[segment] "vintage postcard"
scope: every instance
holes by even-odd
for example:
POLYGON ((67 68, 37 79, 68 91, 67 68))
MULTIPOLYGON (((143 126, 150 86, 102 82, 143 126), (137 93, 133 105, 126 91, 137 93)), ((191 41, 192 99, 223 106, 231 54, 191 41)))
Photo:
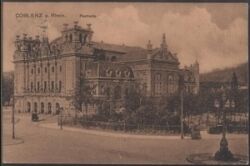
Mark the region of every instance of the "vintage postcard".
POLYGON ((2 164, 31 164, 40 163, 59 164, 177 164, 181 165, 192 164, 232 164, 240 165, 249 164, 249 148, 248 47, 248 3, 172 3, 162 2, 152 3, 99 2, 3 2, 2 47, 3 73, 2 80, 2 164))

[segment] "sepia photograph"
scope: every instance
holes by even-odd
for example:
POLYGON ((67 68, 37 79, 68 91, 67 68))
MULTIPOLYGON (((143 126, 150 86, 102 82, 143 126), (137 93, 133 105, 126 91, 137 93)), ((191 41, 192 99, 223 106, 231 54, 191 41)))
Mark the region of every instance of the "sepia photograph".
POLYGON ((2 46, 1 127, 2 133, 1 144, 2 164, 117 164, 212 165, 249 165, 249 116, 248 21, 248 3, 211 3, 129 2, 33 2, 2 2, 2 46))

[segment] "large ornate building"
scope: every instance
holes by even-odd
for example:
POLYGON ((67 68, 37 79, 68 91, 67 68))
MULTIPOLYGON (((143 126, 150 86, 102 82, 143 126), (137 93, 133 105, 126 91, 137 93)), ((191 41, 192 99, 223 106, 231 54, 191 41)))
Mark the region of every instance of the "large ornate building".
POLYGON ((62 106, 67 111, 73 110, 72 100, 81 75, 84 75, 90 85, 94 87, 92 93, 94 97, 107 99, 112 98, 120 101, 127 92, 130 85, 137 83, 142 92, 147 96, 158 97, 175 93, 178 89, 179 74, 184 75, 185 85, 186 92, 197 93, 199 90, 199 65, 197 62, 189 67, 182 69, 179 68, 179 62, 176 54, 171 53, 166 42, 165 35, 163 35, 161 46, 158 48, 153 48, 149 40, 146 48, 109 44, 102 42, 96 42, 92 41, 93 32, 89 23, 86 28, 79 27, 76 21, 72 28, 65 24, 61 36, 50 42, 45 34, 41 38, 37 35, 36 38, 29 37, 25 34, 21 37, 18 35, 15 42, 16 48, 14 55, 15 73, 14 87, 15 105, 15 110, 20 111, 47 113, 57 113, 62 106))

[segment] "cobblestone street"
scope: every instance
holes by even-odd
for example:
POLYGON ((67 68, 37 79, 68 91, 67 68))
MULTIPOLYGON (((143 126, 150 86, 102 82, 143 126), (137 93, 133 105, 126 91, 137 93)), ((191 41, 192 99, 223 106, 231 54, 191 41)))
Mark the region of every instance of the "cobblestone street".
MULTIPOLYGON (((165 139, 160 139, 156 136, 149 139, 148 135, 144 137, 142 136, 138 137, 117 135, 101 132, 99 134, 93 133, 95 131, 86 131, 82 132, 66 128, 62 130, 57 126, 51 127, 45 127, 39 122, 37 123, 31 122, 30 116, 26 114, 17 114, 18 123, 16 121, 16 138, 23 140, 19 143, 15 144, 14 140, 12 145, 8 144, 4 140, 3 153, 3 162, 8 163, 90 163, 130 163, 151 164, 155 163, 182 164, 187 164, 186 157, 191 154, 203 152, 204 153, 213 153, 217 151, 219 147, 219 142, 222 135, 214 135, 202 134, 202 140, 191 140, 190 138, 186 138, 183 140, 177 137, 169 139, 167 135, 165 139)), ((229 148, 230 146, 231 151, 238 154, 247 155, 248 151, 247 150, 247 135, 243 134, 228 134, 229 148)), ((11 137, 11 112, 4 112, 3 121, 3 139, 10 143, 11 137)))

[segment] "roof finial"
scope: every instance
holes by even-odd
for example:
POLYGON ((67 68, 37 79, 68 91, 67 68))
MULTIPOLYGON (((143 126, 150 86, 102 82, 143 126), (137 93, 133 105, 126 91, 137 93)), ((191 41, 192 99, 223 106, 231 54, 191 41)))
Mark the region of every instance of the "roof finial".
POLYGON ((45 24, 44 26, 40 26, 40 27, 42 30, 42 34, 43 38, 47 38, 47 26, 45 24))
POLYGON ((167 48, 166 39, 165 33, 163 33, 162 42, 161 47, 163 48, 167 48))
POLYGON ((74 28, 77 28, 78 26, 78 21, 74 21, 74 28))

